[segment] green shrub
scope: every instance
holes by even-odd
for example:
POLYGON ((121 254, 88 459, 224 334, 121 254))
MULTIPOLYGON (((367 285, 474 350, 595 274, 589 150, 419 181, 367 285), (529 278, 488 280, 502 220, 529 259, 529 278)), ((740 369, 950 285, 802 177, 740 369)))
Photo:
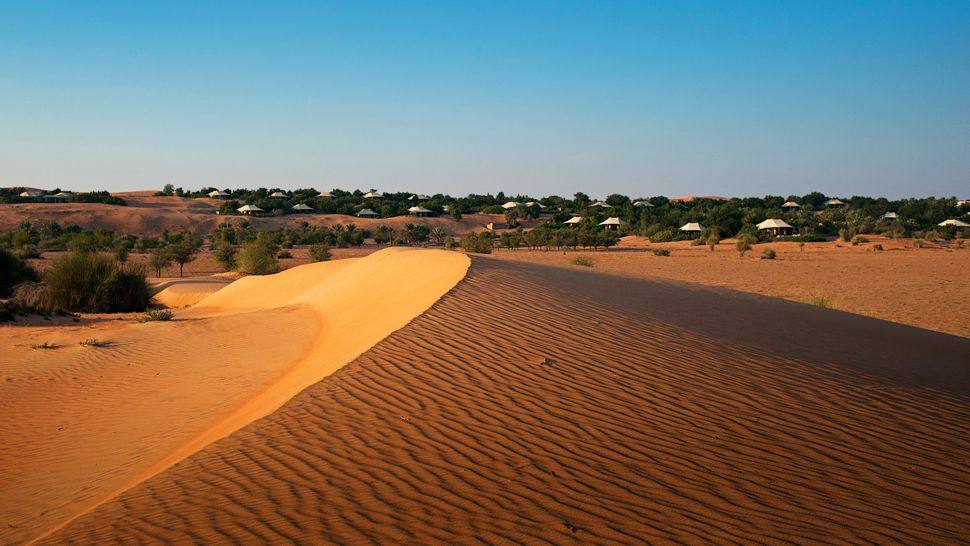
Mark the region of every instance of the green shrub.
POLYGON ((261 239, 257 239, 246 244, 238 256, 238 270, 244 273, 256 275, 263 275, 275 273, 279 271, 280 267, 275 255, 275 246, 261 239))
POLYGON ((762 253, 761 258, 762 259, 774 260, 775 259, 777 255, 775 251, 774 250, 770 248, 765 248, 762 253))
POLYGON ((121 312, 143 310, 148 306, 149 292, 144 272, 140 267, 121 264, 110 257, 91 252, 71 253, 56 261, 52 265, 43 275, 45 291, 42 297, 42 307, 51 311, 67 311, 101 313, 108 312, 121 312))
POLYGON ((173 318, 174 314, 169 310, 164 309, 160 310, 155 310, 147 311, 139 320, 139 322, 166 321, 169 321, 173 318))
POLYGON ((308 251, 311 259, 316 262, 331 260, 332 254, 329 246, 325 244, 317 244, 309 247, 308 251))
POLYGON ((216 260, 224 271, 231 271, 237 267, 236 257, 238 250, 231 244, 223 242, 217 245, 213 250, 213 255, 216 260))
POLYGON ((17 257, 6 249, 0 248, 0 297, 6 297, 10 295, 14 286, 24 282, 33 281, 37 281, 39 277, 36 271, 28 264, 23 260, 17 257))
POLYGON ((661 248, 657 248, 659 249, 653 249, 653 253, 656 257, 657 256, 665 257, 670 255, 670 251, 667 249, 661 248))
POLYGON ((573 264, 586 267, 593 267, 593 261, 586 257, 578 257, 572 260, 573 264))
POLYGON ((462 249, 467 252, 476 253, 491 254, 493 246, 493 239, 491 235, 485 231, 481 233, 469 233, 463 236, 460 243, 462 249))
POLYGON ((658 243, 661 242, 670 242, 678 240, 681 238, 681 234, 677 229, 668 228, 656 232, 649 237, 650 242, 658 243))

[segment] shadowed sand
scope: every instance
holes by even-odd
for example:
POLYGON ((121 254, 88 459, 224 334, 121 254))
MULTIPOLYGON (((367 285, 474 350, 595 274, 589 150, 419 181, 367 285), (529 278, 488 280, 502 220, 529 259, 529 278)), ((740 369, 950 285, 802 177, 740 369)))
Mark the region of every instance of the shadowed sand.
POLYGON ((208 446, 168 470, 132 488, 48 537, 49 542, 261 542, 418 543, 799 542, 956 543, 970 536, 970 444, 970 340, 805 305, 734 292, 475 258, 466 278, 426 312, 335 373, 304 390, 277 411, 208 446))
POLYGON ((104 501, 163 470, 206 445, 279 408, 286 400, 350 361, 429 307, 463 277, 469 264, 467 257, 446 251, 389 249, 361 259, 305 265, 272 276, 243 278, 208 297, 173 321, 142 324, 121 323, 96 330, 107 347, 91 348, 77 345, 87 331, 66 329, 51 340, 57 349, 37 350, 17 342, 16 332, 29 340, 30 330, 6 329, 3 334, 0 393, 0 477, 0 543, 20 542, 42 536, 104 501))

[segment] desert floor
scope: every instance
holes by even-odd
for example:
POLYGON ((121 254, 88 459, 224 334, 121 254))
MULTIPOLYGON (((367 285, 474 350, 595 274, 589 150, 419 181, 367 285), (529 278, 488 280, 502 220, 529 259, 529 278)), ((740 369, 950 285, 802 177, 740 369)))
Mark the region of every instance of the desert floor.
MULTIPOLYGON (((177 311, 175 322, 123 326, 104 338, 115 343, 98 349, 75 346, 88 332, 59 329, 62 350, 15 349, 30 357, 3 361, 0 464, 6 527, 0 530, 0 543, 44 535, 43 543, 147 542, 530 543, 690 542, 695 543, 958 543, 970 536, 970 442, 970 339, 773 298, 671 281, 605 275, 589 268, 566 268, 473 255, 470 266, 410 250, 407 265, 386 254, 297 268, 219 290, 196 307, 177 311), (221 412, 277 384, 289 361, 302 381, 283 390, 293 398, 227 436, 212 434, 178 452, 181 461, 153 473, 145 458, 185 446, 184 429, 198 430, 201 415, 221 412), (342 366, 330 354, 376 342, 342 366), (386 315, 415 318, 402 327, 368 325, 386 315), (325 287, 334 281, 348 297, 321 310, 336 293, 325 287), (381 328, 394 331, 377 342, 381 328)), ((30 339, 30 329, 0 329, 3 355, 11 354, 11 331, 30 339)))
MULTIPOLYGON (((935 244, 915 249, 911 239, 894 240, 870 235, 870 242, 856 246, 842 242, 797 244, 787 242, 758 244, 741 259, 732 240, 722 241, 712 253, 707 246, 691 246, 689 242, 652 244, 639 237, 626 237, 618 247, 607 251, 563 251, 495 250, 493 256, 503 259, 587 269, 572 262, 577 258, 589 258, 593 271, 647 279, 666 279, 732 289, 810 304, 818 297, 824 298, 830 306, 849 312, 970 338, 970 277, 970 243, 963 246, 935 244), (759 259, 766 247, 778 252, 775 260, 759 259), (654 256, 652 249, 668 248, 670 257, 654 256), (882 252, 872 250, 877 243, 884 247, 882 252)), ((798 324, 790 324, 792 334, 798 333, 798 324)))

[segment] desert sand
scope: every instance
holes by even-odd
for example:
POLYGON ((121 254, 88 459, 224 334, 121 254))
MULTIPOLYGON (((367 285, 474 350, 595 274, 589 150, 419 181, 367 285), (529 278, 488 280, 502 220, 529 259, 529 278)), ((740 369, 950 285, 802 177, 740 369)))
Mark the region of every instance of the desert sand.
POLYGON ((464 255, 434 250, 389 249, 369 257, 305 265, 272 276, 243 278, 207 297, 169 323, 103 322, 97 325, 60 328, 0 327, 0 437, 0 474, 4 477, 0 492, 0 543, 15 543, 39 538, 220 438, 277 409, 291 397, 353 359, 430 306, 464 276, 469 262, 464 255), (102 347, 79 346, 80 341, 94 337, 108 345, 102 347), (56 348, 34 350, 33 345, 49 342, 56 348))
POLYGON ((741 259, 732 240, 723 241, 713 253, 705 246, 691 246, 690 242, 650 243, 639 237, 625 237, 617 248, 606 251, 567 251, 495 250, 493 257, 554 265, 575 269, 586 267, 573 264, 573 260, 580 257, 590 259, 594 271, 637 278, 683 281, 714 287, 721 287, 811 304, 816 296, 824 298, 829 305, 844 311, 970 338, 970 306, 966 305, 970 287, 967 276, 970 266, 970 247, 924 243, 924 248, 914 248, 912 239, 890 239, 878 236, 867 236, 871 242, 855 246, 844 242, 808 243, 801 249, 796 242, 759 243, 741 259), (765 248, 776 250, 776 260, 758 259, 765 248), (652 249, 669 249, 670 257, 657 257, 652 249), (873 251, 875 244, 883 245, 884 251, 873 251))
MULTIPOLYGON (((589 271, 475 256, 463 280, 466 264, 440 257, 445 277, 417 292, 409 287, 417 267, 399 268, 394 260, 423 257, 424 252, 382 253, 358 261, 320 265, 331 277, 316 283, 300 276, 244 300, 262 311, 246 314, 233 295, 259 289, 264 279, 245 279, 215 293, 171 325, 130 325, 152 331, 139 341, 93 351, 73 347, 57 357, 33 353, 4 367, 4 444, 0 465, 18 488, 3 488, 4 543, 50 531, 44 543, 140 542, 545 543, 685 542, 692 543, 958 543, 970 536, 970 442, 970 339, 768 297, 681 283, 611 276, 589 271), (237 431, 202 447, 177 464, 149 477, 144 453, 169 452, 150 443, 171 439, 215 398, 258 391, 235 382, 261 383, 247 354, 287 361, 324 360, 331 375, 299 371, 304 389, 274 412, 253 422, 249 411, 237 431), (401 271, 352 277, 368 287, 342 299, 339 316, 316 307, 339 296, 326 286, 376 258, 401 271), (379 334, 358 338, 388 313, 410 322, 357 356, 379 334), (105 400, 148 380, 156 387, 134 400, 105 400), (179 398, 188 381, 207 392, 198 408, 179 398), (121 419, 139 424, 121 440, 104 433, 121 419), (127 367, 122 356, 146 347, 166 353, 133 357, 139 365, 127 367), (427 295, 421 306, 389 296, 401 292, 427 295), (319 338, 348 320, 332 344, 319 338), (306 321, 328 316, 317 335, 306 321), (82 389, 90 395, 81 403, 68 399, 82 389), (356 347, 334 357, 330 347, 356 347), (124 449, 143 435, 141 450, 124 449), (347 318, 357 304, 369 312, 347 318), (83 489, 115 479, 111 488, 83 489), (73 479, 70 487, 49 474, 73 479)), ((253 413, 277 406, 280 396, 253 413)), ((65 332, 64 343, 84 335, 65 332)))

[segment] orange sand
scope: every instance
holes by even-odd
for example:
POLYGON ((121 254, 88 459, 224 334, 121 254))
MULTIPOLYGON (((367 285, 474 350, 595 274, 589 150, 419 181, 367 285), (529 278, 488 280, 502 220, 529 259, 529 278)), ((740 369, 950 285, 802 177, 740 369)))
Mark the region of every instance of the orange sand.
MULTIPOLYGON (((180 464, 141 483, 48 537, 48 542, 431 543, 921 543, 956 544, 970 536, 970 442, 970 340, 772 298, 670 282, 608 276, 589 271, 475 257, 467 277, 427 311, 321 382, 312 385, 271 415, 201 449, 180 464)), ((355 319, 348 336, 395 308, 389 304, 355 319)), ((18 505, 48 491, 38 488, 5 497, 18 505)), ((27 438, 4 444, 20 460, 27 438)), ((30 442, 55 437, 53 421, 30 442)), ((104 382, 91 377, 84 389, 95 394, 104 382)), ((289 345, 279 343, 258 353, 267 357, 289 345)), ((212 305, 225 298, 237 284, 214 294, 212 305)), ((365 285, 378 292, 382 284, 371 278, 365 285)), ((160 407, 179 409, 178 402, 164 401, 160 407)), ((83 419, 101 423, 97 413, 83 419)))
POLYGON ((462 255, 443 251, 389 249, 361 259, 319 263, 294 268, 273 276, 244 278, 209 296, 171 322, 144 323, 109 322, 93 327, 46 328, 7 326, 0 328, 0 469, 4 481, 0 487, 0 543, 19 542, 43 536, 218 439, 277 409, 297 392, 328 375, 428 308, 464 276, 469 261, 462 255), (107 347, 81 347, 79 342, 92 336, 109 343, 107 347), (56 349, 31 349, 44 340, 58 345, 56 349))
POLYGON ((626 238, 617 249, 606 251, 562 251, 498 250, 492 255, 499 258, 585 269, 571 262, 579 256, 592 260, 594 271, 647 279, 660 278, 734 289, 811 304, 815 295, 822 296, 838 309, 881 319, 963 336, 970 337, 970 305, 966 304, 970 288, 970 243, 962 250, 935 245, 931 248, 914 249, 911 240, 895 240, 873 236, 870 243, 854 246, 847 243, 809 243, 801 250, 796 243, 760 243, 741 259, 732 241, 722 242, 713 253, 705 246, 690 246, 688 242, 650 244, 637 237, 626 238), (775 260, 758 259, 764 248, 776 249, 778 256, 775 260), (650 251, 655 248, 665 248, 671 251, 670 257, 657 257, 650 251), (871 250, 877 242, 885 248, 881 253, 871 250))

